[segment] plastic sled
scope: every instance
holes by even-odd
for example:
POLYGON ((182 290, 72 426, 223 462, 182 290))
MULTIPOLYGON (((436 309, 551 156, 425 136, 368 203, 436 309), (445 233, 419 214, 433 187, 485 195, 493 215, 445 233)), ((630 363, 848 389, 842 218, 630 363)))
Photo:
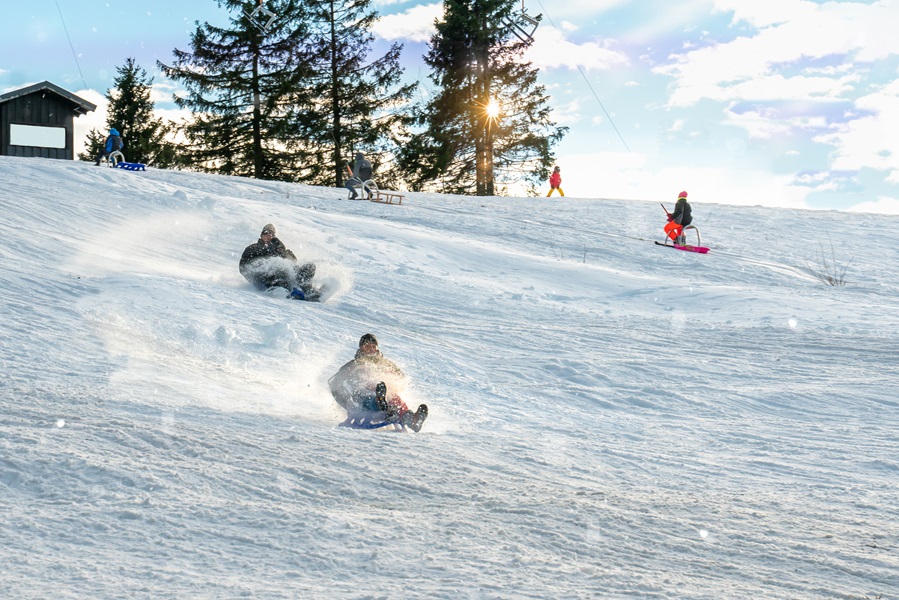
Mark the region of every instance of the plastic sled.
POLYGON ((146 165, 141 163, 137 163, 123 162, 119 161, 113 167, 133 171, 146 171, 146 165))
POLYGON ((348 413, 347 419, 337 425, 340 427, 345 427, 355 429, 377 429, 390 426, 393 426, 395 431, 406 431, 406 427, 402 422, 388 421, 387 416, 385 412, 356 412, 348 413))

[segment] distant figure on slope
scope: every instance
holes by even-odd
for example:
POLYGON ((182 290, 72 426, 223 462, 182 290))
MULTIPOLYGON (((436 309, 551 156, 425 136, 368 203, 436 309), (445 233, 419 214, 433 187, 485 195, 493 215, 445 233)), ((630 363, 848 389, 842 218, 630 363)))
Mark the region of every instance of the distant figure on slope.
POLYGON ((688 195, 686 191, 682 191, 679 195, 674 208, 674 212, 668 215, 668 224, 664 227, 664 231, 675 244, 680 245, 685 245, 684 228, 692 223, 691 205, 686 201, 688 195))
POLYGON ((554 190, 558 190, 561 196, 564 197, 564 193, 561 187, 562 178, 560 172, 560 167, 556 166, 549 180, 550 186, 550 190, 546 197, 550 197, 554 190))
POLYGON ((333 398, 351 417, 364 413, 383 413, 383 418, 389 422, 402 424, 417 432, 420 430, 428 414, 428 407, 422 403, 415 412, 410 411, 395 390, 404 388, 406 381, 405 375, 397 365, 383 356, 379 349, 377 340, 373 334, 367 333, 361 337, 354 359, 343 365, 334 376, 329 379, 329 385, 333 398))
MULTIPOLYGON (((371 164, 360 151, 355 156, 355 163, 353 167, 347 164, 347 171, 350 176, 346 182, 345 187, 350 191, 351 195, 350 199, 355 200, 359 196, 355 188, 362 185, 367 181, 371 180, 373 173, 371 164)), ((371 199, 371 193, 368 191, 368 199, 371 199)))
POLYGON ((310 301, 319 301, 322 290, 317 290, 309 283, 315 274, 316 268, 312 262, 300 266, 295 255, 277 238, 274 225, 268 223, 263 229, 257 242, 245 248, 239 263, 239 272, 258 289, 263 290, 274 287, 282 287, 289 291, 292 298, 310 301))
POLYGON ((113 152, 120 151, 125 146, 119 133, 115 128, 110 128, 108 136, 105 141, 104 145, 99 154, 96 161, 95 166, 100 166, 101 160, 106 157, 109 157, 113 152))

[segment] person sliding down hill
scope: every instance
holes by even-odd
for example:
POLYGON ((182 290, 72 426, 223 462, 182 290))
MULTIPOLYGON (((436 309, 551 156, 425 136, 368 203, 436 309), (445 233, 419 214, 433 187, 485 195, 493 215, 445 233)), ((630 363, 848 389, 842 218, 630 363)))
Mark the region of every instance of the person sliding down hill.
POLYGON ((416 432, 420 430, 428 414, 428 408, 424 403, 413 413, 394 390, 400 389, 405 385, 406 379, 401 369, 380 352, 377 340, 373 334, 367 333, 361 337, 354 359, 346 363, 329 380, 330 391, 336 402, 347 411, 348 416, 352 418, 364 413, 375 415, 382 413, 387 422, 402 424, 416 432))
POLYGON ((316 267, 312 262, 300 266, 295 255, 277 238, 274 225, 268 223, 262 230, 259 240, 245 249, 239 263, 239 272, 258 289, 263 290, 275 287, 282 287, 289 291, 292 298, 310 301, 320 301, 321 290, 313 287, 310 282, 315 275, 316 267))
POLYGON ((684 245, 686 242, 686 238, 683 232, 686 227, 692 223, 691 205, 686 201, 688 195, 686 191, 682 191, 679 195, 673 213, 669 213, 668 218, 668 224, 663 228, 666 233, 676 245, 684 245))

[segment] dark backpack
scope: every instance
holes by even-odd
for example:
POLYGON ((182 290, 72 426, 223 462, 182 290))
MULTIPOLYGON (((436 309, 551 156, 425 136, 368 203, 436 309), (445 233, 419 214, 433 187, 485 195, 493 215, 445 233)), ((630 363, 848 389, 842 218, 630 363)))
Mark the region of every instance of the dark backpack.
POLYGON ((356 164, 358 171, 356 175, 358 178, 364 182, 371 179, 373 174, 372 169, 371 163, 367 159, 363 159, 356 164))
POLYGON ((106 147, 107 152, 111 152, 120 151, 124 146, 123 142, 120 136, 114 135, 110 135, 105 147, 106 147))

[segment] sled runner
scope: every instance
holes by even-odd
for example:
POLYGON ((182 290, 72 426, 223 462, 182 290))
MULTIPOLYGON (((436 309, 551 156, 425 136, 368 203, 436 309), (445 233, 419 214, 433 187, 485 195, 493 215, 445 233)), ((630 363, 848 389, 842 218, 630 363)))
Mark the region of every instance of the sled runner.
POLYGON ((370 201, 388 204, 402 204, 404 197, 401 193, 380 190, 375 192, 370 198, 370 201))

